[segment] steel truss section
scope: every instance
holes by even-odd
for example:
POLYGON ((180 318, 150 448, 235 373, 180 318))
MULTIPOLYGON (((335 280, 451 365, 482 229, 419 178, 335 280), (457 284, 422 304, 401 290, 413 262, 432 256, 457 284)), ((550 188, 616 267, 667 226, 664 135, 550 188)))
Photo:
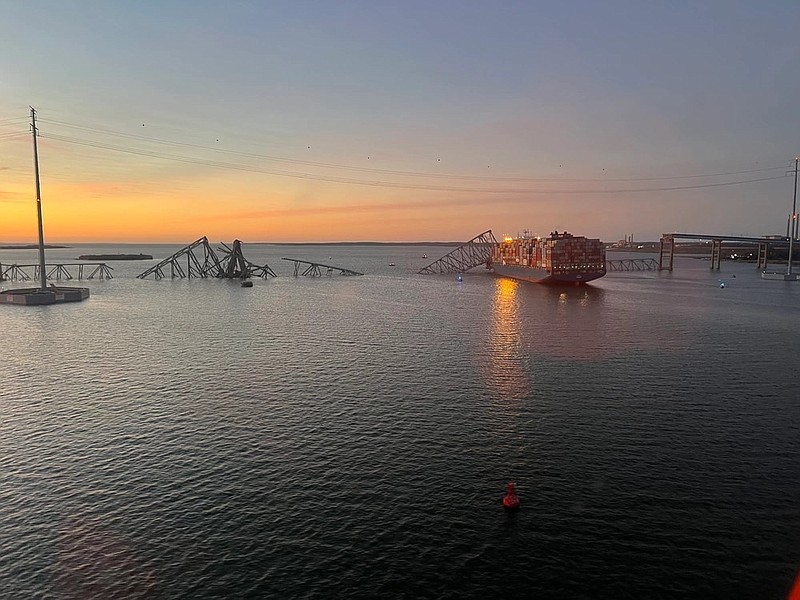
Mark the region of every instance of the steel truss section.
POLYGON ((256 265, 244 258, 241 248, 241 240, 235 240, 232 248, 224 244, 225 249, 219 249, 226 255, 220 260, 206 237, 204 236, 140 274, 136 278, 143 279, 152 275, 156 279, 169 278, 240 278, 245 279, 252 276, 265 278, 269 276, 276 277, 275 273, 266 265, 262 266, 256 265))
POLYGON ((439 259, 420 269, 419 274, 454 273, 464 272, 481 265, 486 265, 491 257, 492 248, 498 243, 491 230, 487 230, 439 259))
MULTIPOLYGON (((100 280, 111 279, 113 269, 104 263, 61 263, 57 264, 45 264, 46 279, 59 281, 75 279, 79 280, 96 278, 100 280), (72 274, 77 269, 77 275, 72 274)), ((36 264, 12 264, 0 269, 0 280, 19 281, 26 281, 39 279, 40 266, 36 264)))
POLYGON ((654 271, 659 270, 659 260, 652 258, 647 258, 645 259, 633 259, 607 260, 606 265, 608 271, 654 271))
POLYGON ((276 278, 276 274, 272 271, 268 265, 258 266, 246 259, 243 254, 240 240, 234 240, 232 248, 223 243, 224 249, 220 249, 226 254, 221 262, 225 265, 223 277, 228 278, 237 278, 246 279, 254 276, 264 278, 271 276, 276 278))
POLYGON ((303 276, 318 277, 322 276, 321 268, 325 269, 328 276, 332 275, 335 270, 339 275, 350 276, 358 276, 364 274, 349 269, 321 263, 316 263, 304 260, 282 257, 282 260, 290 261, 294 263, 294 276, 298 277, 301 265, 308 265, 302 273, 303 276))

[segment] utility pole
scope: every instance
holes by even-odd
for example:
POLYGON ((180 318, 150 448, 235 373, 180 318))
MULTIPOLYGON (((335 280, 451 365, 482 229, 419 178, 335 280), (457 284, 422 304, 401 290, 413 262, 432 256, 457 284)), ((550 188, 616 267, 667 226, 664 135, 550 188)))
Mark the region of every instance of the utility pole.
POLYGON ((43 224, 41 200, 40 182, 37 138, 37 131, 35 119, 35 109, 30 106, 32 136, 33 137, 35 180, 38 226, 39 248, 39 260, 40 282, 41 290, 44 291, 47 289, 44 245, 43 224))
POLYGON ((792 225, 793 233, 793 237, 798 240, 798 216, 796 212, 797 191, 798 181, 798 157, 795 160, 795 166, 794 195, 792 217, 793 227, 792 225))
POLYGON ((797 217, 796 210, 797 194, 798 172, 798 164, 800 158, 796 157, 795 159, 794 180, 794 192, 791 219, 792 223, 790 228, 789 245, 789 249, 787 265, 787 275, 792 275, 792 264, 793 242, 797 234, 797 217))

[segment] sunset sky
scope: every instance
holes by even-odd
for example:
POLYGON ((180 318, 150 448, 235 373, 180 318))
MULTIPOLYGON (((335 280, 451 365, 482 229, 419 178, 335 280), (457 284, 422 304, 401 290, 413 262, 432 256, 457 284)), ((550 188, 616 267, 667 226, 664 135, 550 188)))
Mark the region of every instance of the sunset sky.
POLYGON ((182 1, 136 2, 0 0, 0 242, 33 242, 37 235, 29 105, 37 108, 45 231, 48 242, 190 242, 199 237, 250 242, 466 240, 490 228, 497 236, 529 229, 542 235, 557 229, 612 241, 632 233, 638 240, 656 240, 667 231, 757 235, 784 233, 792 206, 794 157, 800 152, 800 2, 666 2, 402 1, 182 1))

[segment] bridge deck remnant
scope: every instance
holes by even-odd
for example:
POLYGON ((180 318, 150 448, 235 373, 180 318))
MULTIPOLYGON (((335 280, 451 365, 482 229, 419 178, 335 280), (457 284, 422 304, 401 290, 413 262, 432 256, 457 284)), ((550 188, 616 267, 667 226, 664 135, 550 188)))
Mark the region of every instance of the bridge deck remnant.
POLYGON ((326 269, 327 275, 332 275, 334 271, 338 271, 338 275, 351 276, 356 276, 363 275, 363 273, 341 267, 297 259, 282 257, 282 260, 289 261, 294 263, 294 277, 298 276, 301 265, 308 265, 306 269, 302 272, 302 276, 321 277, 322 275, 321 268, 326 269))
POLYGON ((684 233, 663 233, 660 241, 659 264, 659 270, 673 270, 674 263, 675 239, 711 241, 711 270, 719 270, 721 265, 722 247, 722 242, 737 242, 758 245, 757 268, 766 270, 769 250, 772 245, 789 243, 789 238, 782 236, 761 237, 684 233))
POLYGON ((486 265, 490 258, 492 249, 497 243, 491 230, 487 230, 442 257, 419 270, 417 274, 457 273, 464 272, 481 265, 486 265))
MULTIPOLYGON (((111 279, 113 268, 104 263, 90 263, 83 262, 79 263, 45 264, 46 278, 50 280, 73 280, 94 279, 96 276, 98 280, 111 279), (73 277, 73 270, 77 266, 77 275, 73 277)), ((40 264, 11 264, 4 267, 0 264, 0 281, 26 281, 39 279, 40 264)))

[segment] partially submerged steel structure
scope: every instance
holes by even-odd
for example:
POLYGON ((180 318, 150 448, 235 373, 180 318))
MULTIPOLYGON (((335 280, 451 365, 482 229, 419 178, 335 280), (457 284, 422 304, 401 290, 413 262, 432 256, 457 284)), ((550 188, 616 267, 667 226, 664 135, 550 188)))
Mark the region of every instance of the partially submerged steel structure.
MULTIPOLYGON (((112 278, 112 268, 103 263, 59 263, 59 264, 45 264, 46 280, 80 280, 97 278, 101 280, 112 278)), ((25 281, 40 279, 40 264, 11 264, 9 265, 0 265, 0 281, 25 281)))
POLYGON ((297 277, 300 273, 304 276, 321 277, 323 272, 320 270, 325 268, 327 275, 332 275, 335 270, 339 275, 354 276, 363 275, 363 273, 341 267, 297 259, 289 258, 282 258, 282 260, 290 261, 294 263, 294 276, 297 277), (299 273, 301 265, 308 265, 303 272, 299 273))
POLYGON ((140 274, 136 278, 143 279, 152 275, 156 279, 169 278, 237 278, 246 279, 250 277, 277 277, 268 265, 259 266, 247 260, 243 254, 240 240, 234 240, 232 248, 223 243, 224 249, 220 249, 225 255, 220 259, 209 243, 207 237, 204 236, 187 246, 140 274))
POLYGON ((487 230, 439 259, 420 269, 419 274, 432 274, 465 272, 475 267, 487 264, 491 256, 492 248, 498 243, 491 230, 487 230))

